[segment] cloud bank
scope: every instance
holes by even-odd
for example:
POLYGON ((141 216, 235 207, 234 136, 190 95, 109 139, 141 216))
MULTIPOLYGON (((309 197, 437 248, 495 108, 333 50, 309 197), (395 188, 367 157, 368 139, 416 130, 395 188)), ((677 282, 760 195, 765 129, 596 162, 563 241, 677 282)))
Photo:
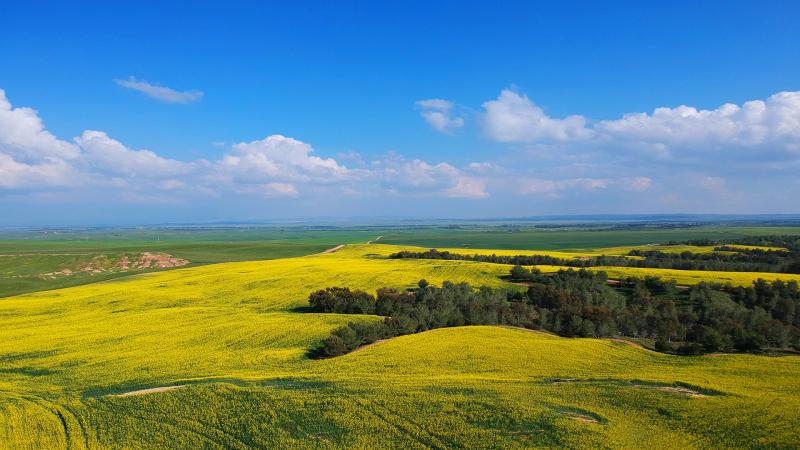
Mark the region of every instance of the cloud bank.
POLYGON ((483 123, 485 135, 492 140, 509 143, 566 143, 574 146, 615 147, 647 152, 665 158, 679 157, 691 152, 735 151, 741 153, 769 152, 768 157, 782 156, 788 160, 800 156, 800 92, 781 92, 762 100, 747 101, 740 105, 727 103, 715 109, 706 110, 684 105, 672 108, 660 107, 649 113, 643 112, 626 114, 620 119, 592 121, 581 115, 574 115, 563 118, 550 117, 526 96, 510 90, 503 90, 496 99, 484 103, 483 123))
MULTIPOLYGON (((320 154, 308 143, 276 133, 254 141, 214 144, 216 154, 206 159, 181 160, 164 157, 154 150, 131 148, 100 130, 87 130, 68 140, 51 134, 35 109, 13 106, 0 88, 0 206, 50 204, 81 205, 90 197, 95 208, 118 204, 155 205, 186 205, 201 212, 211 207, 230 212, 231 217, 255 210, 284 217, 315 214, 320 209, 335 215, 346 206, 348 214, 385 215, 397 210, 409 215, 512 216, 560 213, 693 212, 797 212, 796 199, 800 192, 800 92, 783 92, 758 100, 706 109, 685 106, 656 108, 651 112, 626 114, 617 119, 594 120, 578 115, 552 117, 525 95, 505 89, 496 98, 483 103, 483 111, 475 118, 492 147, 484 151, 461 155, 463 164, 446 161, 432 148, 425 159, 410 158, 396 152, 367 156, 351 150, 330 156, 320 154)), ((430 99, 416 103, 424 119, 436 130, 449 133, 464 126, 464 119, 454 114, 455 105, 448 100, 430 99)))
POLYGON ((470 198, 483 198, 488 196, 483 183, 460 169, 446 163, 431 163, 417 159, 408 160, 393 153, 356 167, 348 167, 335 159, 317 156, 310 145, 299 140, 279 135, 271 135, 261 140, 228 144, 218 159, 183 161, 165 158, 148 149, 132 149, 101 131, 87 130, 71 141, 61 140, 47 131, 37 112, 29 108, 14 108, 8 100, 4 91, 0 89, 0 197, 4 192, 27 193, 57 190, 96 190, 100 188, 111 198, 196 197, 202 195, 212 198, 235 195, 253 196, 259 198, 348 195, 355 198, 382 195, 420 197, 427 196, 470 198))

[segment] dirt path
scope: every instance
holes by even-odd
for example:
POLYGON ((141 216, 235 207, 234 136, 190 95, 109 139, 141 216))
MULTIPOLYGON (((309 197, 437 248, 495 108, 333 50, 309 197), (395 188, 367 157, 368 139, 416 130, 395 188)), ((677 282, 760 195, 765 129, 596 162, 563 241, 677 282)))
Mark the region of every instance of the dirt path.
POLYGON ((119 394, 114 394, 108 396, 112 397, 127 397, 145 395, 150 394, 170 391, 179 389, 184 387, 186 385, 171 385, 173 386, 168 386, 152 388, 131 391, 119 394))
POLYGON ((379 236, 373 240, 368 241, 367 244, 371 244, 374 243, 383 238, 382 234, 381 236, 379 236))
POLYGON ((325 254, 334 253, 339 250, 343 248, 346 245, 342 244, 328 249, 320 253, 321 254, 325 254))
POLYGON ((705 395, 701 393, 688 388, 680 387, 657 387, 656 390, 673 393, 685 395, 694 398, 698 398, 705 397, 705 395))

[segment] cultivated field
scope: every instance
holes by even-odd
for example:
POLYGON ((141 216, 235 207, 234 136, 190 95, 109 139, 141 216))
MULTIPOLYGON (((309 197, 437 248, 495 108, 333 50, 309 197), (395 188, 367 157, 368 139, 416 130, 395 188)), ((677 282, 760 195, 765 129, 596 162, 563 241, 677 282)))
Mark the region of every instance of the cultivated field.
POLYGON ((380 320, 376 317, 305 313, 309 292, 336 284, 373 291, 381 286, 409 287, 422 277, 437 285, 446 280, 498 287, 509 285, 498 278, 509 271, 506 265, 459 261, 386 259, 399 246, 357 244, 330 253, 284 259, 227 263, 176 269, 69 288, 0 299, 0 446, 11 448, 285 448, 604 447, 647 447, 670 448, 798 447, 800 439, 796 426, 800 416, 800 356, 729 355, 692 357, 665 355, 611 340, 564 338, 527 330, 498 327, 449 328, 396 338, 329 360, 310 360, 306 354, 335 328, 354 320, 380 320))
MULTIPOLYGON (((727 227, 709 226, 684 228, 615 230, 605 228, 593 229, 578 226, 561 229, 543 229, 527 227, 472 226, 421 228, 350 227, 318 229, 299 226, 291 227, 240 227, 165 229, 116 229, 17 231, 0 231, 0 297, 79 285, 178 267, 237 261, 261 260, 302 256, 321 252, 336 245, 371 242, 431 247, 469 249, 469 253, 526 254, 545 254, 565 258, 604 255, 623 255, 632 249, 650 249, 648 245, 693 239, 716 239, 773 234, 800 234, 800 229, 793 227, 727 227), (156 260, 144 264, 139 261, 176 258, 180 263, 159 264, 156 260)), ((686 251, 707 252, 714 248, 678 245, 658 248, 674 252, 686 251)))
POLYGON ((340 231, 330 230, 323 232, 301 229, 160 230, 133 229, 117 231, 10 232, 0 233, 0 297, 48 289, 54 289, 112 279, 130 275, 179 267, 225 262, 282 258, 314 254, 341 243, 365 242, 375 234, 357 230, 340 231))

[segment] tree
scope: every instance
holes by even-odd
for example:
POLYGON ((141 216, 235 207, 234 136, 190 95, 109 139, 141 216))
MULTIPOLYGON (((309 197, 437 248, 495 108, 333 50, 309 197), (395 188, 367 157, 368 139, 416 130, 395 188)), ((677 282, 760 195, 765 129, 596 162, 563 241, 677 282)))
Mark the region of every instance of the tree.
POLYGON ((510 271, 510 278, 514 280, 527 280, 531 279, 531 271, 520 265, 514 265, 510 271))
POLYGON ((342 355, 348 352, 347 347, 344 342, 337 334, 332 334, 326 338, 323 344, 323 354, 328 357, 333 357, 342 355))
POLYGON ((712 352, 725 351, 729 349, 731 344, 729 339, 718 331, 712 328, 705 328, 702 342, 704 350, 708 352, 712 352))

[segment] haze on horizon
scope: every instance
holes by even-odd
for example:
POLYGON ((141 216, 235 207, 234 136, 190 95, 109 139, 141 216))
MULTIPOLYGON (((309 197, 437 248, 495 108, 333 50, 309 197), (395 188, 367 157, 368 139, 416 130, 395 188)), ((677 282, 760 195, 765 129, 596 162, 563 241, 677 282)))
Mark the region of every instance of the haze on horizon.
POLYGON ((382 5, 368 3, 283 5, 225 4, 224 8, 187 3, 175 5, 141 2, 126 8, 101 3, 81 10, 69 4, 8 4, 0 18, 0 205, 0 226, 37 225, 240 222, 313 217, 363 217, 474 218, 556 215, 706 213, 737 214, 799 213, 800 183, 800 3, 787 1, 762 4, 747 2, 601 5, 593 2, 557 5, 493 2, 491 6, 453 2, 382 5))

